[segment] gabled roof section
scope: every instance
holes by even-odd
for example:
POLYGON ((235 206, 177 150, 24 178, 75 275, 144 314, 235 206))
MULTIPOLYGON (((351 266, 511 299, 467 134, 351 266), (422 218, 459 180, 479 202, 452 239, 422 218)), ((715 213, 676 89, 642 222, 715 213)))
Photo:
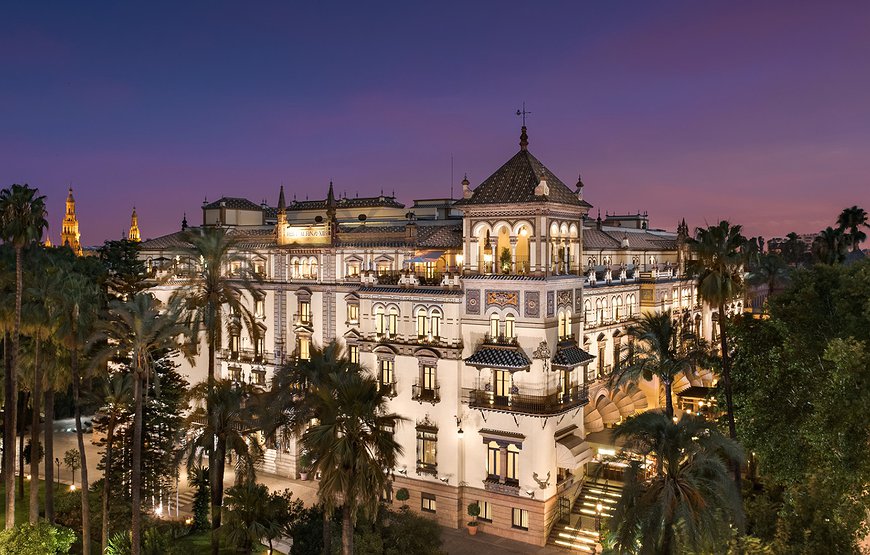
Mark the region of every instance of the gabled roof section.
POLYGON ((458 200, 456 206, 490 204, 504 204, 538 202, 549 202, 581 207, 592 206, 582 200, 545 166, 526 149, 522 149, 494 173, 474 189, 470 198, 458 200), (546 181, 549 190, 547 195, 535 195, 536 190, 542 180, 546 181))
POLYGON ((207 204, 202 208, 209 209, 215 209, 220 208, 223 204, 226 208, 256 211, 262 211, 263 207, 247 199, 239 197, 222 197, 222 198, 207 204))

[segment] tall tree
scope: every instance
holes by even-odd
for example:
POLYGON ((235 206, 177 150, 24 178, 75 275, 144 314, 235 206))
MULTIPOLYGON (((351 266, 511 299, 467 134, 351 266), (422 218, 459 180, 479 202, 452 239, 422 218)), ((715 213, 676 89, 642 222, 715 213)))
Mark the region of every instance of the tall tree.
MULTIPOLYGON (((186 281, 175 296, 182 299, 191 330, 196 334, 204 333, 207 345, 208 359, 207 389, 211 391, 216 384, 215 367, 216 353, 222 343, 221 333, 230 313, 239 319, 240 326, 245 326, 254 337, 259 329, 255 324, 254 315, 244 302, 244 293, 256 295, 255 282, 259 279, 244 259, 235 252, 233 239, 223 227, 205 227, 191 230, 184 236, 190 247, 186 253, 185 269, 186 281)), ((223 488, 223 476, 220 472, 224 465, 209 463, 212 500, 212 529, 211 546, 213 555, 218 555, 219 545, 217 531, 220 526, 223 488)), ((212 414, 211 403, 213 396, 205 394, 206 412, 212 414)), ((214 449, 215 440, 204 445, 210 455, 214 449)))
POLYGON ((102 300, 98 283, 90 276, 80 271, 79 264, 72 264, 64 273, 64 287, 62 293, 62 307, 59 313, 59 328, 56 335, 69 353, 70 369, 77 440, 81 463, 81 474, 82 536, 84 553, 90 553, 90 506, 88 502, 89 484, 82 415, 83 398, 82 391, 82 378, 87 365, 82 364, 82 354, 88 347, 87 339, 93 335, 95 324, 102 300))
POLYGON ((302 448, 312 457, 312 471, 321 474, 318 496, 328 516, 341 507, 342 515, 342 554, 352 555, 354 526, 360 514, 371 517, 376 513, 380 494, 388 483, 384 468, 393 468, 403 448, 395 441, 392 431, 403 418, 387 411, 387 397, 375 378, 357 365, 339 361, 337 370, 329 373, 317 383, 308 387, 304 396, 311 402, 316 417, 316 423, 308 427, 301 437, 302 448))
POLYGON ((613 516, 613 542, 617 552, 668 555, 677 553, 714 551, 721 548, 731 536, 731 526, 739 527, 742 523, 742 512, 738 488, 728 473, 728 463, 740 465, 744 455, 737 443, 726 438, 710 423, 701 418, 685 414, 677 422, 660 411, 649 411, 627 419, 614 430, 614 437, 625 441, 626 448, 652 462, 651 470, 635 459, 630 461, 624 476, 624 487, 613 516))
POLYGON ((766 285, 768 290, 768 297, 775 295, 778 288, 787 283, 790 275, 789 268, 781 256, 775 253, 768 253, 759 256, 755 262, 749 266, 749 274, 746 280, 753 285, 766 285))
POLYGON ((129 366, 133 379, 134 400, 135 404, 133 427, 132 475, 131 485, 132 493, 132 538, 133 554, 138 555, 141 547, 141 515, 142 419, 146 381, 153 377, 154 353, 169 350, 180 350, 189 328, 180 323, 178 310, 173 306, 162 312, 160 303, 151 293, 138 293, 123 301, 113 301, 109 308, 109 317, 102 330, 110 340, 110 349, 129 359, 129 366))
MULTIPOLYGON (((695 238, 689 240, 696 258, 689 263, 689 272, 696 277, 699 298, 718 310, 718 318, 722 382, 726 398, 726 409, 730 439, 737 439, 732 394, 730 354, 727 336, 728 304, 739 297, 743 290, 744 260, 743 247, 746 242, 740 225, 732 225, 726 221, 722 221, 717 225, 697 229, 695 238)), ((734 472, 739 482, 739 468, 734 472)))
POLYGON ((861 241, 866 240, 867 235, 860 227, 870 228, 870 224, 868 224, 868 214, 864 209, 857 206, 853 206, 843 210, 838 217, 837 223, 840 230, 847 233, 848 243, 851 244, 853 251, 859 251, 861 241))
POLYGON ((628 336, 633 339, 632 347, 612 372, 609 378, 610 387, 615 388, 630 383, 638 383, 641 379, 648 380, 658 378, 664 389, 665 397, 665 412, 669 418, 674 416, 672 393, 673 382, 682 375, 688 378, 693 375, 695 366, 702 354, 697 338, 690 332, 681 333, 673 323, 671 310, 661 313, 645 313, 637 323, 629 327, 627 331, 628 336))
POLYGON ((13 184, 10 188, 0 191, 0 239, 7 243, 11 243, 15 251, 16 284, 15 289, 15 314, 12 334, 11 371, 6 373, 4 380, 4 455, 6 508, 5 528, 10 529, 15 526, 14 469, 15 453, 14 445, 16 424, 17 380, 23 288, 23 251, 25 247, 41 239, 44 230, 47 226, 46 216, 45 197, 38 195, 38 190, 25 185, 13 184))
POLYGON ((257 392, 249 384, 235 383, 229 380, 217 380, 211 389, 206 382, 198 384, 191 389, 190 395, 195 405, 188 418, 189 432, 182 455, 185 460, 189 476, 203 466, 203 456, 214 446, 208 463, 218 467, 217 475, 221 477, 217 485, 220 491, 212 496, 212 511, 220 511, 221 507, 215 505, 214 499, 223 499, 223 480, 227 455, 232 455, 236 465, 235 472, 237 484, 244 480, 255 481, 255 466, 263 458, 263 445, 253 436, 259 425, 259 412, 252 400, 257 392))
POLYGON ((796 266, 804 260, 807 248, 806 245, 794 231, 787 234, 787 239, 782 246, 782 255, 784 259, 789 265, 796 266))
POLYGON ((112 485, 113 454, 116 427, 120 419, 125 415, 133 393, 133 381, 131 373, 117 372, 108 377, 104 383, 103 398, 103 407, 95 418, 95 422, 99 418, 106 421, 106 445, 104 477, 101 505, 102 509, 101 552, 105 552, 108 545, 109 535, 109 501, 112 485))
POLYGON ((847 252, 847 240, 842 230, 833 228, 829 226, 818 234, 813 241, 812 246, 812 253, 817 262, 830 265, 839 263, 844 260, 847 252))

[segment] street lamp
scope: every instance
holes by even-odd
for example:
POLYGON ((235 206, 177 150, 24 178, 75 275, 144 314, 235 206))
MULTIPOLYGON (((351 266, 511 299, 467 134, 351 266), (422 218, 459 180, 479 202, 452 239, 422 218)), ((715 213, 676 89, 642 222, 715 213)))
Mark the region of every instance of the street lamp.
POLYGON ((60 481, 60 463, 59 458, 55 457, 55 461, 57 468, 56 476, 55 481, 59 483, 60 481))
POLYGON ((599 536, 599 542, 600 540, 601 518, 602 511, 603 507, 599 501, 595 506, 596 512, 596 531, 599 536))

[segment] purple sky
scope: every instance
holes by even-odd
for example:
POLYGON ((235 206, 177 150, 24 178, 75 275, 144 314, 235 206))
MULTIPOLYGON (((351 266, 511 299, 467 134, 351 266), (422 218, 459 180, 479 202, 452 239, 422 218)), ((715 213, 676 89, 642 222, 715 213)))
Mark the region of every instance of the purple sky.
POLYGON ((518 150, 519 120, 513 113, 526 100, 531 151, 571 186, 582 171, 587 200, 603 211, 649 211, 652 225, 673 229, 681 216, 694 226, 724 218, 743 224, 748 233, 769 237, 793 231, 811 233, 831 224, 842 207, 870 204, 870 2, 456 2, 349 3, 344 8, 316 2, 7 3, 0 11, 0 186, 27 182, 48 196, 52 240, 58 237, 67 185, 74 186, 83 242, 89 246, 117 236, 128 226, 131 207, 137 206, 143 238, 176 231, 185 210, 192 224, 201 223, 201 201, 227 195, 276 202, 280 183, 299 198, 322 198, 331 178, 338 192, 365 195, 394 190, 401 200, 449 195, 451 154, 457 192, 464 171, 475 186, 518 150))

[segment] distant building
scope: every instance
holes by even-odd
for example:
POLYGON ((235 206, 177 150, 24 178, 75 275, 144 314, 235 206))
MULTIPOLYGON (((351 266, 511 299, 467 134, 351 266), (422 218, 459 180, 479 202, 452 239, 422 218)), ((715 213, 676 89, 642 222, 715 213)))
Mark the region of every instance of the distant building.
POLYGON ((134 206, 131 216, 131 223, 127 238, 130 241, 137 242, 141 241, 139 228, 138 223, 138 219, 137 212, 134 206))
POLYGON ((65 216, 62 223, 61 246, 69 246, 77 256, 82 256, 83 252, 80 240, 79 226, 76 215, 74 195, 70 186, 67 198, 65 216))

